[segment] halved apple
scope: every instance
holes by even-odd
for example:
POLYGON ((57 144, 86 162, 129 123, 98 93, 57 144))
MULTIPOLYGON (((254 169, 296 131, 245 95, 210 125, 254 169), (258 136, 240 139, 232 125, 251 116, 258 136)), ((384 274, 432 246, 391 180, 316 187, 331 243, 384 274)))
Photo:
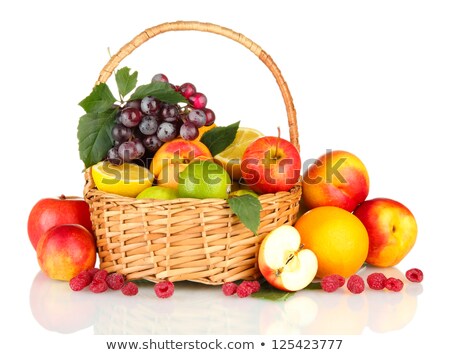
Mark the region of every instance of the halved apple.
POLYGON ((301 237, 297 229, 289 225, 282 225, 270 232, 262 241, 258 255, 258 261, 260 272, 271 285, 281 290, 288 291, 297 291, 303 289, 312 282, 316 275, 318 267, 318 261, 314 252, 308 249, 304 249, 301 243, 301 237))

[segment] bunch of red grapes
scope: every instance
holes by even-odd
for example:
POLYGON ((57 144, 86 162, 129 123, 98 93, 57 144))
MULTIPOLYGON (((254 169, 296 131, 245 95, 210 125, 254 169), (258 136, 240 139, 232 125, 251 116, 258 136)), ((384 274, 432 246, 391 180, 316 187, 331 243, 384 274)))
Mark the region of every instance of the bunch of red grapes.
POLYGON ((210 109, 206 107, 207 99, 203 93, 197 91, 195 86, 191 83, 185 83, 180 86, 170 84, 166 75, 158 74, 152 78, 152 82, 159 81, 168 83, 188 100, 188 104, 182 107, 178 104, 170 104, 162 102, 154 97, 148 96, 140 100, 128 101, 119 111, 111 133, 114 140, 114 146, 108 151, 106 159, 116 165, 126 162, 138 161, 143 158, 146 153, 153 154, 160 148, 162 144, 180 137, 186 140, 195 140, 198 136, 200 127, 213 125, 215 118, 215 113, 210 109))

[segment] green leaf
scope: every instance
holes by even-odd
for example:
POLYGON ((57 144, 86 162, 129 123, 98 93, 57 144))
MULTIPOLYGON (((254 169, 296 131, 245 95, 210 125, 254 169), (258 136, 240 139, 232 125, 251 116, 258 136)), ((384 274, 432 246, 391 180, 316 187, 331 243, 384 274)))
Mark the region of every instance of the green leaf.
POLYGON ((94 112, 88 113, 80 117, 77 134, 78 140, 80 158, 84 163, 86 168, 91 166, 104 159, 108 151, 113 145, 113 139, 111 135, 111 130, 115 123, 115 117, 117 113, 117 109, 112 109, 102 112, 94 112))
POLYGON ((267 282, 262 282, 260 286, 260 290, 258 292, 251 294, 251 297, 273 301, 286 301, 287 299, 295 294, 295 292, 291 292, 280 290, 272 286, 267 282))
POLYGON ((240 121, 224 127, 220 126, 216 127, 206 132, 201 138, 201 142, 206 145, 213 156, 217 155, 228 147, 234 140, 236 136, 237 131, 239 127, 240 121))
POLYGON ((115 99, 108 86, 104 83, 100 83, 94 87, 92 91, 89 96, 82 100, 79 104, 87 113, 96 112, 104 112, 110 109, 117 100, 115 99))
POLYGON ((156 98, 161 101, 171 104, 181 103, 186 103, 188 102, 184 96, 178 92, 175 91, 168 83, 160 82, 152 82, 152 83, 140 86, 136 88, 135 92, 131 95, 130 100, 134 100, 141 99, 147 96, 152 96, 156 98))
POLYGON ((260 211, 262 210, 262 206, 258 198, 248 194, 234 197, 228 199, 228 203, 231 209, 238 217, 242 223, 256 235, 260 224, 260 211))
POLYGON ((115 75, 115 77, 119 93, 123 99, 126 95, 127 95, 136 87, 137 83, 138 71, 134 71, 131 75, 130 72, 130 68, 126 67, 122 67, 124 68, 119 69, 115 75))

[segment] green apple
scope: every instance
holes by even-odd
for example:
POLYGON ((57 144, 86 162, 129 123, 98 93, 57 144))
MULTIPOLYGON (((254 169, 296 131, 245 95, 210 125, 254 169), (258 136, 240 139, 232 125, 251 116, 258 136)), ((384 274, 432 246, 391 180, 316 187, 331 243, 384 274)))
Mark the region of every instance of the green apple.
POLYGON ((147 188, 137 195, 136 199, 149 199, 166 200, 170 200, 174 199, 179 198, 178 192, 176 189, 162 186, 152 186, 147 188))

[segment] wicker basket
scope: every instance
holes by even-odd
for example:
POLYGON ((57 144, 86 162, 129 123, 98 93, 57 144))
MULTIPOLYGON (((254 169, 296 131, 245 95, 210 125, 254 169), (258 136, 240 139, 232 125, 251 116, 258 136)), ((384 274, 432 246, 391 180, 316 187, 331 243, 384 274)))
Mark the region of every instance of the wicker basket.
MULTIPOLYGON (((232 212, 225 199, 191 199, 183 198, 167 201, 136 199, 103 192, 96 189, 89 168, 85 173, 86 181, 83 195, 90 206, 92 222, 97 241, 100 268, 123 274, 128 279, 144 279, 155 282, 162 280, 180 281, 185 280, 212 285, 243 279, 257 279, 260 275, 257 263, 259 246, 263 238, 276 227, 285 224, 293 224, 297 219, 301 194, 301 187, 300 183, 290 191, 263 195, 259 197, 262 206, 260 227, 256 236, 246 228, 232 212)), ((291 95, 279 69, 270 57, 256 44, 244 36, 229 29, 211 23, 189 22, 179 21, 161 24, 143 31, 118 51, 102 69, 97 83, 106 82, 121 61, 142 44, 148 40, 164 32, 193 30, 213 33, 227 37, 243 45, 256 55, 268 68, 273 74, 282 94, 286 108, 289 127, 290 141, 299 149, 296 115, 291 95)))

